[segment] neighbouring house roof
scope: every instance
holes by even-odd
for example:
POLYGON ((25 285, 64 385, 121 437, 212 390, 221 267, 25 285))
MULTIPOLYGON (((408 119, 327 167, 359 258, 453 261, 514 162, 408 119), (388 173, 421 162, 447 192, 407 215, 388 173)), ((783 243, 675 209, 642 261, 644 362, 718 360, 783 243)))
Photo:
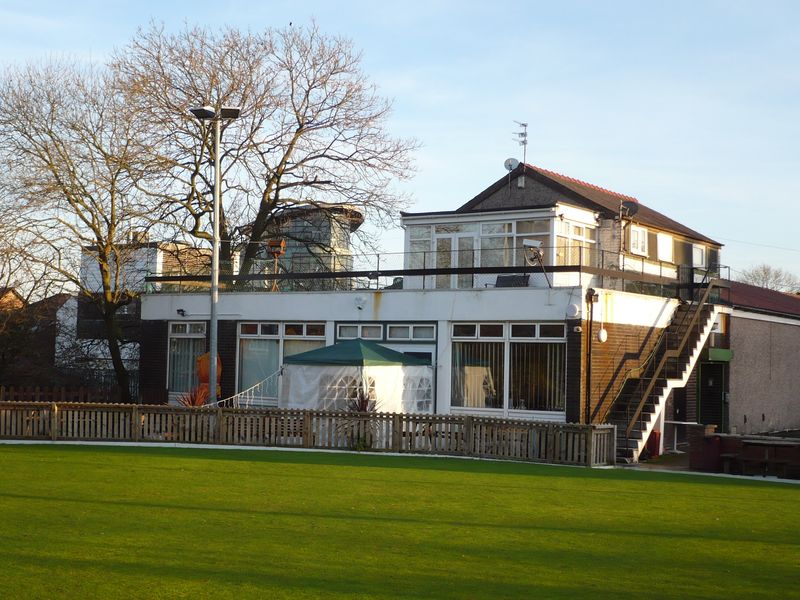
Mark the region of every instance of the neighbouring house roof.
MULTIPOLYGON (((485 212, 492 209, 480 209, 483 201, 495 194, 521 176, 528 177, 559 193, 560 198, 550 201, 548 206, 553 206, 559 201, 601 213, 604 217, 612 217, 619 214, 620 203, 624 201, 638 202, 639 208, 632 220, 638 223, 718 246, 722 244, 672 219, 661 213, 642 204, 634 197, 623 194, 549 170, 527 164, 520 164, 517 168, 499 179, 452 213, 485 212)), ((504 206, 505 210, 523 209, 533 207, 522 200, 515 206, 504 206)), ((401 213, 404 215, 447 214, 446 212, 434 213, 401 213)), ((537 202, 534 207, 542 208, 548 205, 537 202)))
POLYGON ((736 308, 781 316, 787 316, 793 318, 800 318, 800 295, 781 292, 731 280, 730 287, 731 304, 736 308))
POLYGON ((284 363, 289 364, 318 365, 357 366, 410 365, 430 365, 429 361, 397 352, 374 342, 361 339, 341 341, 333 345, 290 356, 284 357, 284 363))

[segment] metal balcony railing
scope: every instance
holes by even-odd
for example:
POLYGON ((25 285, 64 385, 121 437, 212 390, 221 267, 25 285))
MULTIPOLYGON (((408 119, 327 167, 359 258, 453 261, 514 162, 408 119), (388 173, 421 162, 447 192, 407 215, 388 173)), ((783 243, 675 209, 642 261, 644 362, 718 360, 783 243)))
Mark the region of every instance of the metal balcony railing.
MULTIPOLYGON (((230 264, 221 264, 220 287, 222 292, 238 292, 271 291, 275 280, 279 292, 291 292, 416 289, 482 289, 500 287, 558 287, 588 284, 601 288, 668 297, 677 295, 676 284, 687 276, 677 265, 582 245, 541 247, 542 261, 529 264, 525 259, 525 247, 511 247, 499 249, 408 252, 352 255, 338 253, 281 257, 276 264, 273 259, 258 260, 248 274, 241 274, 230 264)), ((201 293, 209 290, 210 278, 207 272, 153 274, 147 277, 146 293, 201 293)), ((692 269, 690 277, 696 277, 696 269, 692 269)))

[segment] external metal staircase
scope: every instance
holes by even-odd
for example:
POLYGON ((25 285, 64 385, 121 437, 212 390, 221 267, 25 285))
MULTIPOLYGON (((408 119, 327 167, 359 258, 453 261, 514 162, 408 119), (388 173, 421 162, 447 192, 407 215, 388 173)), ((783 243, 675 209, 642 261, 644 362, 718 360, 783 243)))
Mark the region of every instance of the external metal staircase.
POLYGON ((617 462, 637 462, 646 442, 664 409, 667 398, 674 388, 684 388, 710 334, 720 309, 709 301, 718 282, 712 281, 701 285, 697 300, 677 306, 670 324, 664 331, 652 351, 639 366, 629 373, 618 394, 606 422, 617 425, 617 462))

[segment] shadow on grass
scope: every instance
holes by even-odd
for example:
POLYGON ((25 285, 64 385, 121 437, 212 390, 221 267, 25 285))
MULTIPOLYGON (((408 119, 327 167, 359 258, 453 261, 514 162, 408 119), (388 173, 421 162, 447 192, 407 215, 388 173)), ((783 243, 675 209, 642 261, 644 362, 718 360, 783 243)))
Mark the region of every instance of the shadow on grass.
MULTIPOLYGON (((237 506, 233 507, 218 505, 190 505, 138 500, 118 500, 50 495, 20 494, 10 492, 0 494, 0 498, 22 501, 58 502, 86 506, 109 506, 125 511, 129 509, 163 510, 172 512, 247 515, 271 519, 282 518, 312 519, 322 522, 328 521, 346 523, 377 523, 428 527, 473 528, 500 531, 529 531, 533 536, 537 533, 553 533, 620 536, 646 540, 652 538, 653 532, 649 524, 643 522, 641 530, 635 530, 625 523, 618 527, 603 527, 594 522, 585 527, 573 525, 569 526, 530 524, 515 522, 504 523, 472 520, 464 521, 441 518, 410 517, 396 514, 390 515, 368 514, 357 511, 342 513, 307 510, 300 511, 256 509, 237 506)), ((729 530, 716 535, 710 535, 697 531, 669 531, 662 528, 659 532, 659 537, 664 538, 694 540, 701 539, 731 542, 764 542, 756 532, 752 536, 734 535, 729 530)), ((773 545, 797 546, 794 540, 783 542, 772 538, 769 542, 773 545)))
POLYGON ((140 446, 64 445, 48 445, 24 446, 28 453, 32 448, 80 453, 93 453, 98 452, 115 454, 220 461, 242 461, 246 462, 297 465, 340 466, 366 468, 397 469, 411 469, 446 472, 525 476, 549 476, 589 480, 658 482, 729 486, 757 486, 768 484, 795 487, 790 484, 760 479, 738 479, 690 474, 634 470, 622 468, 589 469, 582 467, 540 464, 535 463, 434 456, 393 456, 370 453, 298 451, 277 449, 239 450, 219 449, 212 446, 205 448, 157 447, 140 446))

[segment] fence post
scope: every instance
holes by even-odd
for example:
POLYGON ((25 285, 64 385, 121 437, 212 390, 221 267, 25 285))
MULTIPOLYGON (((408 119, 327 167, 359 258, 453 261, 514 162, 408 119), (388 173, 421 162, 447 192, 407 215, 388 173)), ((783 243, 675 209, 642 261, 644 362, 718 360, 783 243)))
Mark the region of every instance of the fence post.
POLYGON ((609 464, 613 466, 616 462, 617 448, 616 446, 617 442, 617 427, 615 424, 612 431, 610 448, 609 464))
POLYGON ((131 435, 132 441, 138 442, 140 440, 141 432, 141 423, 139 415, 138 405, 132 405, 131 410, 131 435))
POLYGON ((51 440, 55 442, 58 438, 58 408, 56 403, 52 403, 50 411, 50 426, 51 440))
POLYGON ((398 453, 402 450, 401 446, 402 442, 402 415, 398 413, 394 413, 392 416, 392 452, 398 453))
POLYGON ((218 444, 223 444, 224 429, 224 422, 225 416, 223 412, 223 408, 219 405, 216 412, 217 422, 216 435, 216 439, 218 444))
POLYGON ((312 419, 310 410, 306 410, 303 415, 303 448, 311 448, 313 444, 312 419))
POLYGON ((593 454, 594 432, 594 425, 589 425, 586 432, 586 453, 585 462, 587 467, 591 468, 593 464, 593 454))
POLYGON ((473 452, 473 419, 472 415, 467 415, 463 417, 463 452, 465 456, 471 456, 473 452))

